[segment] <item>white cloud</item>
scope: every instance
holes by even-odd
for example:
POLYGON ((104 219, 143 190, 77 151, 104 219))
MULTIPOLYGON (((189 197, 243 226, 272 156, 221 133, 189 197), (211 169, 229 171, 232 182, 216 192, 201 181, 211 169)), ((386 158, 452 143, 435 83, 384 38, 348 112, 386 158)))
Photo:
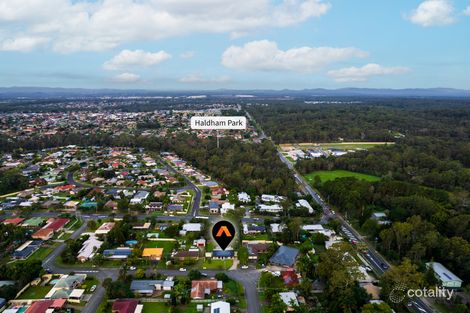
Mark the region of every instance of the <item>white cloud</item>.
POLYGON ((64 53, 79 51, 99 51, 113 48, 121 44, 142 41, 150 41, 159 39, 196 33, 217 33, 238 34, 247 33, 265 27, 284 27, 301 23, 311 18, 322 16, 330 9, 331 5, 323 0, 207 0, 102 0, 98 1, 80 0, 1 0, 0 5, 0 43, 8 38, 29 37, 44 37, 50 40, 49 46, 56 51, 64 53))
POLYGON ((140 76, 136 74, 130 73, 121 73, 121 74, 114 76, 113 79, 114 81, 124 83, 130 83, 137 82, 140 80, 140 76))
POLYGON ((470 15, 470 6, 469 6, 464 10, 463 14, 466 15, 470 15))
POLYGON ((196 53, 193 51, 186 51, 180 54, 180 58, 185 59, 190 59, 194 57, 196 53))
POLYGON ((455 17, 454 15, 455 11, 453 6, 450 0, 426 0, 421 3, 416 9, 412 11, 408 18, 412 23, 425 27, 436 26, 442 26, 451 24, 455 22, 455 17))
POLYGON ((366 57, 368 53, 353 47, 340 48, 324 47, 306 47, 294 48, 283 51, 279 49, 276 42, 265 40, 255 41, 247 43, 243 46, 232 46, 225 50, 222 56, 222 63, 226 68, 245 70, 278 71, 313 72, 333 63, 338 62, 355 57, 366 57))
POLYGON ((199 74, 190 74, 181 78, 179 81, 183 83, 198 84, 210 83, 211 84, 226 83, 230 81, 230 77, 226 76, 222 76, 211 78, 207 78, 199 74))
POLYGON ((328 76, 332 77, 338 82, 352 82, 365 81, 369 78, 373 76, 394 75, 406 73, 410 70, 405 67, 385 67, 378 64, 371 63, 360 67, 352 67, 329 71, 328 76))
POLYGON ((143 51, 144 50, 123 50, 111 59, 107 61, 103 64, 103 68, 109 70, 113 70, 126 69, 138 67, 149 67, 155 65, 164 61, 172 57, 171 55, 164 51, 155 52, 155 53, 143 51))
POLYGON ((0 51, 18 51, 27 52, 44 45, 48 42, 48 38, 38 37, 18 37, 11 39, 7 39, 1 42, 0 43, 0 51))

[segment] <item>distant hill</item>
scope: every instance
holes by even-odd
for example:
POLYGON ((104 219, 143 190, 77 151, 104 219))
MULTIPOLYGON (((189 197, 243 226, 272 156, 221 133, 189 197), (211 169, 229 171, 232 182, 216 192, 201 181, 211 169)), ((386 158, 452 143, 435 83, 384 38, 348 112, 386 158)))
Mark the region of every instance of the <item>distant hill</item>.
POLYGON ((293 90, 234 90, 222 89, 216 90, 166 91, 135 89, 124 90, 118 89, 97 89, 63 88, 27 87, 0 87, 0 98, 35 98, 39 99, 54 98, 79 97, 104 97, 102 96, 123 97, 137 96, 146 97, 183 96, 205 95, 216 97, 245 97, 249 96, 260 97, 356 97, 406 97, 417 98, 430 97, 453 98, 470 98, 470 90, 466 90, 447 88, 411 89, 382 89, 360 88, 325 89, 319 88, 315 89, 293 90))

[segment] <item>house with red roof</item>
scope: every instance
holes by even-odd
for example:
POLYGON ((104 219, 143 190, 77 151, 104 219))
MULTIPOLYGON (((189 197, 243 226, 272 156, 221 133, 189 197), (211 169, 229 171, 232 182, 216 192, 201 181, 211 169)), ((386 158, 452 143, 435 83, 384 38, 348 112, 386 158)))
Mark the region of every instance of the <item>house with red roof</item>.
POLYGON ((138 313, 142 312, 144 306, 139 304, 138 300, 127 300, 119 299, 115 301, 114 302, 112 306, 112 312, 115 313, 138 313))
POLYGON ((192 282, 191 295, 191 299, 204 299, 205 295, 209 295, 212 293, 216 293, 222 291, 223 287, 223 283, 224 282, 213 279, 207 279, 203 280, 193 280, 192 282))
POLYGON ((12 218, 8 219, 5 219, 3 222, 3 224, 8 225, 14 225, 16 226, 23 222, 26 219, 22 218, 12 218))
POLYGON ((54 232, 52 229, 48 228, 44 228, 40 229, 33 234, 32 233, 32 238, 35 239, 39 239, 45 241, 49 240, 50 239, 53 237, 54 232))
POLYGON ((73 191, 75 189, 75 185, 70 185, 70 184, 68 185, 58 186, 54 188, 55 190, 60 191, 73 191))
POLYGON ((50 313, 58 311, 63 308, 67 300, 63 299, 56 299, 54 300, 49 300, 37 301, 33 303, 30 307, 29 306, 25 312, 26 313, 50 313))
POLYGON ((292 287, 299 284, 299 277, 295 270, 291 268, 288 269, 284 271, 281 271, 281 277, 284 281, 284 282, 288 287, 292 287))
POLYGON ((47 224, 42 228, 45 229, 51 229, 55 232, 57 232, 63 229, 66 224, 71 220, 67 218, 50 218, 47 222, 47 224))

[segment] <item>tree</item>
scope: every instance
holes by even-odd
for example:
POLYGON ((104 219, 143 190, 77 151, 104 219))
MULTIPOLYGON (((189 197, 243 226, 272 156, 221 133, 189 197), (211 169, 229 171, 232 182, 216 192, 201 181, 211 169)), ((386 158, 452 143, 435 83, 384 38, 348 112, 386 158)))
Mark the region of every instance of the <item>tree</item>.
POLYGON ((268 310, 269 313, 283 313, 287 310, 287 306, 282 300, 279 295, 280 294, 276 294, 272 297, 268 310))
POLYGON ((145 278, 145 270, 139 268, 135 273, 135 275, 136 279, 141 279, 145 278))
POLYGON ((378 304, 374 303, 371 303, 367 304, 362 307, 361 313, 392 313, 393 311, 387 303, 383 302, 378 304))
POLYGON ((202 276, 201 272, 197 270, 190 270, 188 274, 189 281, 190 280, 197 280, 201 278, 202 276))
POLYGON ((249 255, 248 248, 245 246, 241 246, 238 250, 237 256, 239 261, 241 265, 245 265, 248 263, 249 255))

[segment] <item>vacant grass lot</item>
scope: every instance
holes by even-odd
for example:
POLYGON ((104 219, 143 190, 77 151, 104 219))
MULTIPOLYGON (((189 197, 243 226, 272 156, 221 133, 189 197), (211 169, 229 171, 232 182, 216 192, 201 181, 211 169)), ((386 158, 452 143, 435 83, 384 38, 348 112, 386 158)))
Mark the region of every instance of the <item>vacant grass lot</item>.
POLYGON ((379 181, 380 179, 379 177, 365 174, 359 173, 343 170, 334 170, 330 171, 314 171, 304 176, 308 182, 314 182, 315 176, 319 176, 322 183, 333 180, 337 178, 350 177, 354 177, 360 180, 365 180, 371 182, 379 181))
POLYGON ((52 286, 31 286, 17 298, 20 299, 43 299, 46 295, 52 288, 52 286))

